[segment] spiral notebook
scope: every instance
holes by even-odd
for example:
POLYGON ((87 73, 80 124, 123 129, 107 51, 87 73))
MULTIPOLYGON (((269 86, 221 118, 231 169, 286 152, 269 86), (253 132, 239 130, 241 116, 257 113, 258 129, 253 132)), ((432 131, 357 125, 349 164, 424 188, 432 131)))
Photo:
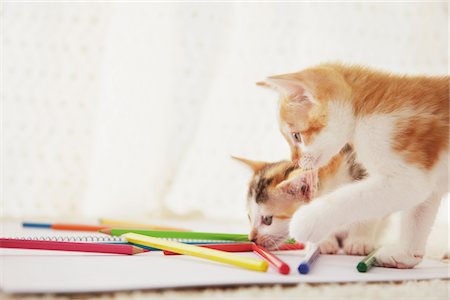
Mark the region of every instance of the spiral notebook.
MULTIPOLYGON (((449 265, 440 261, 425 260, 413 270, 374 268, 369 273, 358 273, 354 267, 362 257, 338 255, 320 255, 309 275, 299 275, 295 269, 305 254, 303 250, 274 252, 283 260, 290 265, 291 271, 290 275, 281 275, 272 269, 265 273, 257 272, 187 256, 165 256, 160 252, 153 251, 131 256, 108 254, 44 251, 46 250, 0 249, 0 288, 7 293, 72 293, 121 291, 143 289, 242 285, 255 284, 293 284, 301 282, 319 283, 334 282, 353 282, 417 280, 443 278, 449 278, 449 265)), ((61 239, 70 238, 81 240, 112 238, 101 234, 78 232, 63 232, 36 230, 22 230, 20 223, 8 224, 1 223, 1 237, 48 237, 61 239)), ((254 256, 254 253, 238 253, 243 256, 254 256)))
MULTIPOLYGON (((115 236, 89 231, 52 230, 47 228, 31 227, 23 227, 15 223, 11 223, 7 224, 3 224, 2 229, 0 232, 0 238, 6 238, 26 240, 60 241, 61 242, 76 242, 99 243, 126 243, 127 241, 123 238, 119 236, 115 236)), ((169 240, 192 244, 224 243, 233 243, 234 241, 223 240, 205 239, 172 238, 163 238, 169 240)))

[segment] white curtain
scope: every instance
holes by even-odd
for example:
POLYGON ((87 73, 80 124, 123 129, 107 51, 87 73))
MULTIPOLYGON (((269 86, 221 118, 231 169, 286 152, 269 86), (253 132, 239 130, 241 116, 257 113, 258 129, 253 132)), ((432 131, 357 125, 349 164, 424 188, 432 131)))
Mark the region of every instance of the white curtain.
POLYGON ((273 74, 294 71, 320 62, 340 60, 344 62, 365 64, 395 72, 437 74, 447 74, 448 58, 448 5, 443 3, 177 3, 87 4, 65 3, 8 3, 3 6, 3 74, 4 81, 2 121, 3 125, 2 202, 3 214, 9 216, 39 215, 140 216, 167 212, 185 215, 205 215, 217 218, 244 219, 246 185, 251 173, 232 159, 230 155, 270 161, 288 158, 288 148, 278 131, 276 115, 276 93, 255 86, 255 82, 273 74))

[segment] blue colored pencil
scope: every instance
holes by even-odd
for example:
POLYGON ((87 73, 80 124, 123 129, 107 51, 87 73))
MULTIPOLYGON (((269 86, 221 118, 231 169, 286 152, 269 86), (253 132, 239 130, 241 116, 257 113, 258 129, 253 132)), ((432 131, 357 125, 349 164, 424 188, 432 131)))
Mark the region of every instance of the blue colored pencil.
POLYGON ((320 253, 320 250, 318 246, 314 244, 310 244, 310 248, 305 257, 303 261, 299 264, 298 269, 299 273, 302 274, 308 274, 311 268, 313 263, 315 262, 318 257, 320 253))
POLYGON ((51 228, 52 226, 52 224, 48 223, 37 223, 27 222, 23 222, 22 225, 23 227, 27 227, 42 228, 51 228))

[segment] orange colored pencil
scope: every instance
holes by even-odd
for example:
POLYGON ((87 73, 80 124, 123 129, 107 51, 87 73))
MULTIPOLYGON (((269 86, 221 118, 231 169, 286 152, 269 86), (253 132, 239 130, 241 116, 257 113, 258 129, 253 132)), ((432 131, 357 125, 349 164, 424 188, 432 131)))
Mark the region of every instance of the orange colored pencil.
POLYGON ((57 223, 51 224, 53 223, 41 223, 27 222, 23 222, 22 225, 24 227, 40 228, 45 229, 63 230, 82 231, 91 231, 95 232, 100 230, 110 228, 104 225, 93 225, 79 224, 57 223))
MULTIPOLYGON (((108 229, 112 227, 116 228, 133 229, 142 229, 161 230, 161 228, 165 228, 171 231, 175 230, 176 228, 169 227, 147 226, 145 227, 141 224, 135 223, 133 226, 133 223, 128 223, 130 224, 126 226, 124 222, 123 225, 119 226, 105 225, 107 224, 97 225, 76 224, 62 223, 53 223, 55 224, 46 223, 22 222, 22 226, 24 227, 43 228, 57 230, 85 231, 99 232, 97 231, 108 229)), ((179 229, 182 231, 189 231, 187 230, 179 229)))
POLYGON ((99 220, 100 224, 104 226, 108 226, 110 228, 138 228, 154 230, 173 231, 192 231, 188 229, 174 227, 164 226, 155 225, 151 224, 141 223, 126 221, 111 219, 107 219, 103 218, 99 220))
POLYGON ((51 229, 58 230, 64 230, 83 231, 98 231, 100 230, 110 228, 106 226, 92 225, 74 224, 56 223, 51 225, 51 229))

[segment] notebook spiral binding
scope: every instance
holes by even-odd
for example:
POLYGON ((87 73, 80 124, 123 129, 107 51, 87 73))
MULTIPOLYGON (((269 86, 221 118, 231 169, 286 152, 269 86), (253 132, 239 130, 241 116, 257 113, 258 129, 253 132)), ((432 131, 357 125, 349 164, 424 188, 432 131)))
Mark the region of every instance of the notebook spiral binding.
MULTIPOLYGON (((127 242, 126 239, 119 236, 97 235, 92 235, 90 236, 41 236, 15 237, 11 237, 11 239, 34 240, 49 241, 72 242, 90 242, 99 243, 122 242, 127 242)), ((209 240, 193 239, 171 238, 164 238, 162 239, 184 243, 235 243, 234 241, 218 240, 209 240)))
POLYGON ((73 242, 121 242, 126 241, 122 238, 117 236, 97 236, 91 235, 93 236, 38 236, 30 237, 32 236, 24 237, 13 237, 13 239, 31 240, 44 241, 50 241, 73 242))

